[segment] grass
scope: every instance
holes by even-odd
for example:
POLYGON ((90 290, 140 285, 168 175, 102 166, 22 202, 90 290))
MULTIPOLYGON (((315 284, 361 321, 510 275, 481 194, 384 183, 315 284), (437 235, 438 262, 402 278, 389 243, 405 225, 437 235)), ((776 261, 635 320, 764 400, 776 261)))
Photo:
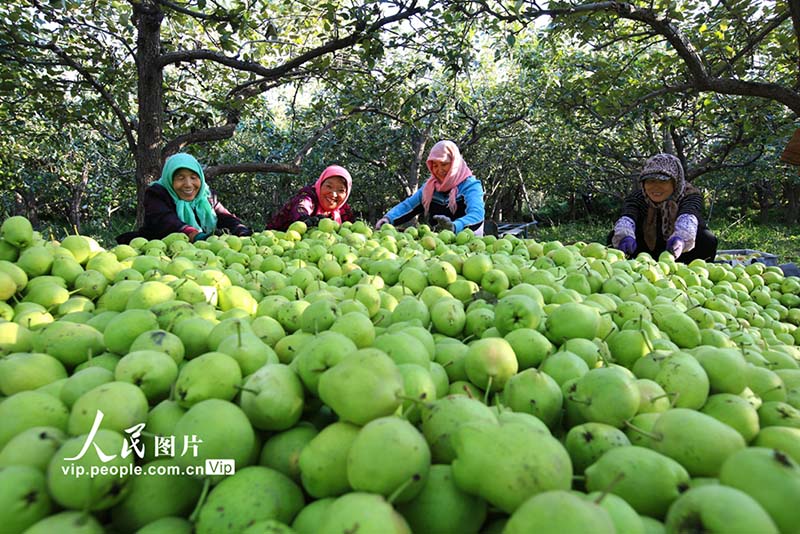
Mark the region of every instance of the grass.
MULTIPOLYGON (((718 250, 741 249, 752 249, 777 255, 780 263, 800 263, 800 232, 796 227, 780 224, 760 225, 741 220, 725 224, 713 225, 711 229, 719 240, 718 250)), ((595 241, 604 243, 608 233, 614 222, 593 222, 581 221, 546 227, 537 227, 531 236, 540 241, 560 240, 564 245, 579 241, 591 242, 595 241)))

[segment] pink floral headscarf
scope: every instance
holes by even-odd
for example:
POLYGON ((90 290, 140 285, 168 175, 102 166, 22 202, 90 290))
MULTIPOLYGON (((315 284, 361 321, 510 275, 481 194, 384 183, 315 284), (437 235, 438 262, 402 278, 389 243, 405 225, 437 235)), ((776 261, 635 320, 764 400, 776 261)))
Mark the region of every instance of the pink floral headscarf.
POLYGON ((434 191, 449 192, 448 206, 451 212, 455 214, 457 207, 456 201, 457 195, 457 186, 472 175, 472 172, 464 161, 456 144, 448 140, 437 142, 433 147, 427 159, 426 164, 432 176, 424 183, 422 191, 422 202, 426 215, 429 210, 434 191), (452 164, 445 179, 441 182, 433 176, 432 167, 432 161, 446 162, 450 160, 452 164))

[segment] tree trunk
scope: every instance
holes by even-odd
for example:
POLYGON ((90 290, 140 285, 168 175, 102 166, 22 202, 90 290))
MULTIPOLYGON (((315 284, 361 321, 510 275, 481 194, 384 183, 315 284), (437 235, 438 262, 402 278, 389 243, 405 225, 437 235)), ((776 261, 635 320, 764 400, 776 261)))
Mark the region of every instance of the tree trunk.
POLYGON ((408 180, 404 187, 406 196, 410 196, 420 185, 420 174, 425 158, 426 145, 429 139, 431 127, 429 126, 424 130, 413 136, 412 141, 412 149, 413 157, 409 169, 408 180))
POLYGON ((74 229, 77 233, 81 233, 81 201, 87 185, 89 176, 90 165, 86 163, 83 170, 80 181, 74 188, 69 211, 69 220, 74 229))
POLYGON ((800 184, 799 184, 791 180, 784 183, 784 196, 787 202, 786 219, 786 223, 790 225, 797 223, 800 218, 800 184))
POLYGON ((139 121, 137 128, 136 163, 137 209, 136 222, 139 227, 144 223, 144 193, 149 184, 160 176, 160 171, 163 163, 161 158, 163 97, 163 73, 158 61, 161 46, 160 35, 160 26, 164 16, 157 3, 149 0, 139 3, 132 3, 136 16, 137 38, 137 57, 139 121))

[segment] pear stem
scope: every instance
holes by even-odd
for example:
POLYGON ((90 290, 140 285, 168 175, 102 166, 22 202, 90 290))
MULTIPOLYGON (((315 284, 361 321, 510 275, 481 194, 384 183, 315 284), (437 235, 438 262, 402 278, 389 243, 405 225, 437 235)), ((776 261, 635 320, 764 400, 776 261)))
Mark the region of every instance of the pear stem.
POLYGON ((488 402, 489 395, 491 390, 493 380, 493 376, 490 375, 488 380, 487 382, 486 389, 484 397, 484 404, 489 405, 488 402))
POLYGON ((660 441, 664 438, 662 435, 649 432, 641 428, 634 425, 626 420, 624 423, 626 427, 654 440, 655 441, 660 441))
POLYGON ((625 475, 624 473, 620 472, 602 491, 598 498, 594 502, 599 505, 604 498, 609 494, 615 485, 616 485, 624 479, 625 475))
POLYGON ((236 321, 237 335, 238 343, 238 347, 241 348, 242 346, 241 321, 236 321))
POLYGON ((241 391, 250 393, 255 395, 259 395, 259 391, 239 385, 234 385, 233 387, 241 391))
POLYGON ((207 475, 204 479, 203 487, 195 508, 189 517, 189 521, 193 523, 197 521, 200 511, 203 505, 204 504, 210 488, 211 482, 210 478, 207 475))
POLYGON ((405 481, 397 488, 390 495, 387 499, 389 504, 393 504, 394 502, 405 489, 411 484, 420 480, 421 476, 416 473, 405 481))

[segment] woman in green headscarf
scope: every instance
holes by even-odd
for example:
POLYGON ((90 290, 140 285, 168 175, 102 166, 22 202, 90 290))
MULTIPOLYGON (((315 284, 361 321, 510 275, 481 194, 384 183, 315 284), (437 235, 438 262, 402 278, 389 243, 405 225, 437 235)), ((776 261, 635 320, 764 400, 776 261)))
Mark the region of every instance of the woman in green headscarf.
POLYGON ((129 232, 117 237, 117 242, 126 243, 135 237, 140 236, 150 239, 160 239, 171 233, 178 232, 185 233, 191 241, 201 240, 212 234, 218 229, 225 229, 235 235, 251 235, 252 231, 222 205, 207 186, 201 165, 192 155, 180 153, 168 158, 163 168, 161 178, 149 186, 145 193, 145 222, 138 232, 129 232))

